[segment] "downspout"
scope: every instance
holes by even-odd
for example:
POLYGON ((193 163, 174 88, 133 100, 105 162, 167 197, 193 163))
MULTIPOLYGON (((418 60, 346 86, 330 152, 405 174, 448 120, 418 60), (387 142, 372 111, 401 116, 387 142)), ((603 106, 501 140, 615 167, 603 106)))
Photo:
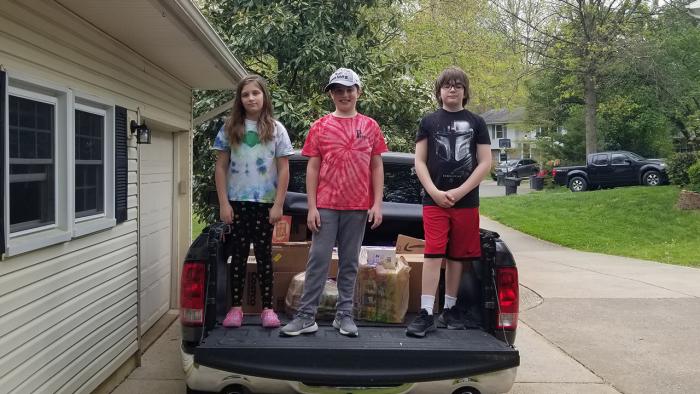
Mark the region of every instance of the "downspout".
MULTIPOLYGON (((142 207, 141 200, 141 151, 138 143, 136 143, 137 157, 137 241, 137 344, 138 348, 136 362, 136 366, 140 368, 143 352, 143 345, 141 327, 141 297, 140 299, 142 285, 141 264, 141 242, 140 238, 141 230, 141 211, 142 207)), ((138 106, 136 112, 136 120, 137 124, 141 124, 141 116, 140 109, 138 106)), ((133 141, 133 136, 131 133, 130 136, 133 141)))

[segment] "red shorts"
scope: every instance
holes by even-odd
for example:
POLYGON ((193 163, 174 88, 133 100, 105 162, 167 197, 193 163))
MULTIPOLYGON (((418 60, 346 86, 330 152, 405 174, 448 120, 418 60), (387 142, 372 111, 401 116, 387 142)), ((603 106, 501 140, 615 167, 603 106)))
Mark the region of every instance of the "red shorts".
POLYGON ((445 257, 451 260, 466 261, 481 256, 479 225, 479 208, 442 208, 438 206, 423 206, 423 221, 425 237, 425 245, 424 256, 428 258, 440 258, 445 257))

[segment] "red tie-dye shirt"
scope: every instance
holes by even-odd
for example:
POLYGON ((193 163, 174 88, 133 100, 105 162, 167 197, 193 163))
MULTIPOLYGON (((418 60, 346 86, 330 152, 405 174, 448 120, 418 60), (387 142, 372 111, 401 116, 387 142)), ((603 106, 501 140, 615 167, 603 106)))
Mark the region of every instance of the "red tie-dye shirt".
POLYGON ((373 202, 373 191, 370 165, 371 157, 382 153, 388 150, 382 133, 376 121, 369 117, 359 114, 351 118, 342 118, 329 114, 315 121, 311 127, 305 142, 302 152, 304 156, 321 158, 320 170, 316 197, 317 203, 317 208, 322 208, 342 210, 365 210, 370 208, 373 202))

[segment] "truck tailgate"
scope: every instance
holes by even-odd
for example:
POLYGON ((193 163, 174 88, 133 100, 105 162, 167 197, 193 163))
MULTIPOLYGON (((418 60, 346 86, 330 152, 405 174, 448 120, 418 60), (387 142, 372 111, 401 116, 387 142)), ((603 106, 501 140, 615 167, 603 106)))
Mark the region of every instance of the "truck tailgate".
POLYGON ((276 379, 299 381, 309 384, 336 386, 340 385, 373 386, 465 377, 519 366, 519 355, 518 351, 480 330, 454 330, 440 329, 424 338, 413 338, 405 336, 405 327, 360 327, 360 337, 350 338, 341 335, 331 326, 320 326, 317 333, 306 336, 290 337, 280 337, 277 330, 267 330, 257 326, 246 326, 236 329, 227 329, 217 326, 196 349, 194 355, 195 362, 202 365, 243 374, 276 379))

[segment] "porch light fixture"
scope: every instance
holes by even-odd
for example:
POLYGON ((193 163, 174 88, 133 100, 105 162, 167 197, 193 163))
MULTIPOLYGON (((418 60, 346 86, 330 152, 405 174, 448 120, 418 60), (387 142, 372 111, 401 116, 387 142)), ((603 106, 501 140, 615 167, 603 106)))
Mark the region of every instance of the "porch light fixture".
POLYGON ((151 130, 146 126, 145 122, 139 125, 136 121, 132 120, 130 123, 130 129, 132 135, 136 134, 137 142, 139 144, 151 144, 151 130))

